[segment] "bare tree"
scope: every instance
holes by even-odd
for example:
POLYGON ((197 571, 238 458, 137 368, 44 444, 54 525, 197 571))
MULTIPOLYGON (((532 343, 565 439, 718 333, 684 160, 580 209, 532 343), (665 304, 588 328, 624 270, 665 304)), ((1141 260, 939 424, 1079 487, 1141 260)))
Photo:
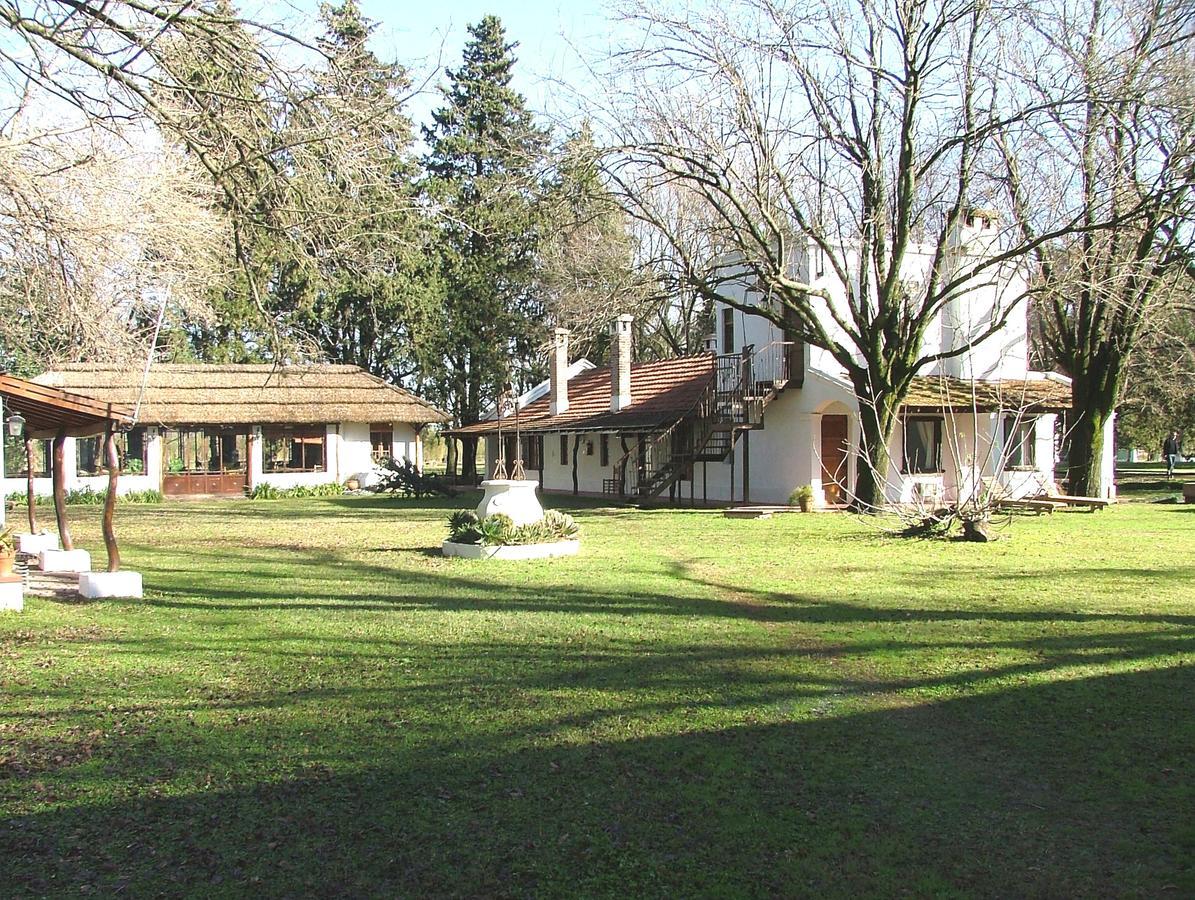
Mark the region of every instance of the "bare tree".
POLYGON ((871 464, 859 466, 855 495, 864 508, 877 504, 881 486, 874 473, 889 471, 888 446, 900 405, 916 376, 937 371, 1004 327, 1008 317, 1027 294, 1035 247, 1076 231, 1104 227, 1109 220, 1087 221, 1061 196, 1046 217, 1051 226, 1029 236, 1010 228, 972 248, 960 238, 976 207, 994 211, 1002 222, 1011 222, 1012 201, 1000 162, 998 136, 1048 110, 1009 89, 1004 72, 1017 24, 985 0, 953 0, 932 4, 911 0, 743 0, 698 12, 636 7, 628 17, 642 27, 642 41, 619 57, 628 93, 620 99, 619 152, 612 167, 632 213, 670 240, 698 292, 770 319, 792 336, 827 350, 853 384, 861 409, 862 449, 871 464), (702 200, 710 221, 706 246, 724 251, 719 266, 691 257, 652 201, 661 186, 680 184, 702 200), (991 306, 963 339, 945 347, 925 339, 953 300, 987 291, 991 306), (805 251, 822 260, 837 289, 792 262, 805 251), (773 299, 762 305, 730 287, 746 282, 773 299))
POLYGON ((8 365, 21 368, 86 359, 143 359, 149 335, 165 315, 172 321, 199 321, 209 313, 205 298, 211 283, 223 279, 230 258, 226 222, 212 210, 214 186, 181 156, 157 149, 139 148, 108 133, 83 129, 65 132, 0 138, 0 342, 8 365))
POLYGON ((1042 3, 1022 24, 1050 49, 1044 57, 1022 61, 1020 68, 1029 97, 1052 112, 1003 143, 1018 225, 1027 241, 1054 225, 1039 204, 1041 196, 1073 194, 1085 228, 1079 233, 1038 247, 1042 304, 1038 320, 1046 352, 1073 380, 1073 404, 1069 419, 1068 485, 1073 494, 1104 494, 1101 463, 1108 425, 1122 396, 1135 351, 1192 287, 1188 266, 1195 179, 1195 101, 1191 6, 1178 0, 1070 0, 1066 3, 1042 3), (1099 221, 1122 220, 1119 228, 1101 231, 1099 221))
MULTIPOLYGON (((280 341, 279 321, 287 321, 268 294, 278 281, 271 250, 284 243, 295 269, 315 269, 326 259, 352 260, 377 272, 396 256, 394 248, 377 239, 381 223, 414 209, 414 200, 394 190, 394 155, 379 151, 379 133, 403 98, 388 98, 381 105, 374 84, 362 84, 362 70, 328 40, 309 40, 283 24, 252 20, 238 13, 229 0, 78 0, 0 0, 0 22, 8 27, 8 38, 0 49, 0 77, 21 106, 35 104, 57 117, 125 134, 132 124, 187 152, 219 192, 213 200, 230 219, 233 254, 243 270, 239 285, 258 312, 256 325, 280 341), (399 204, 402 210, 383 206, 382 200, 399 204)), ((342 15, 346 7, 329 7, 329 15, 342 15)))

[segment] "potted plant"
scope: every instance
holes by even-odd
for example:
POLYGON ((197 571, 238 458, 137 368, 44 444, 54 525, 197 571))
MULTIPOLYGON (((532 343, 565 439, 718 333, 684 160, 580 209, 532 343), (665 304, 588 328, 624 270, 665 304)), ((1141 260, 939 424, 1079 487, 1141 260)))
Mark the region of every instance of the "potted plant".
POLYGON ((14 531, 11 526, 6 526, 0 532, 0 577, 11 576, 13 573, 16 555, 14 531))
POLYGON ((789 500, 790 505, 797 505, 802 512, 810 512, 812 508, 813 498, 813 490, 811 485, 804 485, 795 489, 791 494, 789 500))

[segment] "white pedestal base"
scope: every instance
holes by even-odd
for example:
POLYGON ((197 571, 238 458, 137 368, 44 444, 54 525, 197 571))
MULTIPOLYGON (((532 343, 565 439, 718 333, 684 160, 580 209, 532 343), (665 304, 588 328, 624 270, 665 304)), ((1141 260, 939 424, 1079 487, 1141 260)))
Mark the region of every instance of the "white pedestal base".
POLYGON ((481 483, 485 493, 475 512, 479 518, 501 513, 510 517, 516 526, 537 522, 543 519, 544 512, 535 494, 538 481, 532 480, 488 480, 481 483))
POLYGON ((464 544, 447 541, 442 542, 442 552, 444 556, 472 559, 524 560, 577 555, 581 543, 577 539, 556 542, 540 544, 491 546, 475 544, 464 544))
POLYGON ((23 610, 23 581, 18 578, 14 580, 8 579, 0 583, 0 610, 19 612, 23 610))
POLYGON ((124 570, 115 572, 84 572, 79 575, 79 592, 86 599, 112 598, 143 598, 142 574, 138 572, 124 570))
POLYGON ((43 572, 68 573, 74 573, 87 572, 91 570, 91 561, 89 551, 81 550, 43 550, 40 554, 40 567, 43 572))
POLYGON ((60 550, 58 534, 53 533, 21 533, 16 535, 16 547, 18 551, 36 556, 45 550, 60 550))

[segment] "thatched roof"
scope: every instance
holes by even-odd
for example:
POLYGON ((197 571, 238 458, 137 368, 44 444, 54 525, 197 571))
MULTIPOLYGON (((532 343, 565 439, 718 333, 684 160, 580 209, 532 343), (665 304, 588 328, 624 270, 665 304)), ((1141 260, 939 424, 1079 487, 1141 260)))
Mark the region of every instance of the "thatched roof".
MULTIPOLYGON (((521 430, 532 433, 597 431, 652 432, 666 428, 693 411, 715 376, 715 357, 711 353, 633 364, 631 368, 631 404, 616 413, 611 411, 611 370, 606 366, 581 372, 567 381, 569 408, 565 413, 555 416, 550 415, 550 397, 544 395, 520 410, 519 421, 521 430)), ((497 433, 499 422, 492 420, 456 429, 454 435, 497 433)), ((502 419, 502 427, 508 429, 514 425, 513 416, 502 419)))
MULTIPOLYGON (((314 365, 290 366, 214 364, 156 364, 151 367, 139 418, 142 424, 178 425, 187 424, 231 425, 354 422, 403 422, 417 425, 448 421, 448 415, 408 392, 351 365, 314 365)), ((143 371, 102 364, 72 364, 39 375, 34 381, 106 402, 135 406, 140 391, 143 371)))
POLYGON ((943 410, 966 411, 974 408, 981 411, 1020 410, 1031 412, 1055 412, 1067 409, 1071 404, 1071 388, 1069 383, 1049 378, 1009 379, 994 381, 978 381, 942 376, 923 376, 915 378, 902 406, 908 411, 939 412, 943 410))

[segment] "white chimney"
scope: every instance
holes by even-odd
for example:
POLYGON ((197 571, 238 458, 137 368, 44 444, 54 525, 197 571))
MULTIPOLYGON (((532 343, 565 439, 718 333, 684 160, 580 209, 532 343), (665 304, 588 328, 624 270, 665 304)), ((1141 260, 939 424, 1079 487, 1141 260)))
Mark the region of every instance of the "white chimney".
POLYGON ((550 353, 550 414, 554 416, 565 413, 569 407, 568 394, 569 340, 570 333, 568 329, 558 328, 554 332, 553 341, 550 353))
POLYGON ((961 211, 959 219, 952 228, 948 240, 948 244, 963 254, 976 255, 985 255, 998 247, 1000 232, 1000 222, 999 213, 993 210, 974 207, 970 207, 961 211))
POLYGON ((634 316, 628 314, 621 314, 611 324, 611 412, 617 412, 629 406, 632 400, 631 395, 632 321, 634 316))

